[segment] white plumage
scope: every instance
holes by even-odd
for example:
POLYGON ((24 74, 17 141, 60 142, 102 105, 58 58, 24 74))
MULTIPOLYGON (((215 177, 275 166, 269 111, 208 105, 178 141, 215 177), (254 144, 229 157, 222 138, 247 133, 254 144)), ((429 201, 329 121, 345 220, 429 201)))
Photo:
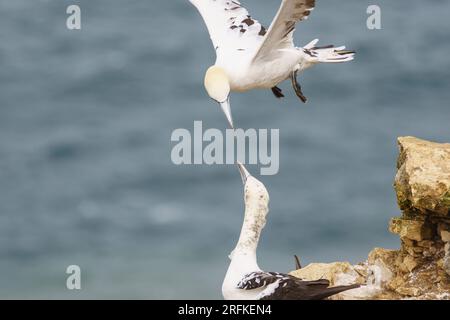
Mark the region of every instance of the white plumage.
POLYGON ((266 217, 268 213, 269 195, 263 183, 251 176, 242 164, 238 164, 244 186, 244 193, 245 209, 244 220, 237 245, 230 255, 231 261, 222 286, 222 292, 225 299, 234 300, 300 299, 309 300, 324 299, 340 292, 360 287, 357 285, 329 287, 329 281, 325 279, 320 279, 313 281, 304 281, 284 273, 262 271, 258 266, 256 252, 261 232, 266 224, 266 217))
POLYGON ((253 19, 245 8, 236 0, 189 0, 197 8, 204 20, 216 51, 216 60, 215 64, 205 78, 206 89, 212 98, 221 104, 223 110, 226 114, 231 126, 232 121, 228 98, 230 91, 246 91, 254 89, 271 89, 278 98, 284 97, 277 85, 290 77, 296 93, 305 103, 306 100, 296 80, 296 74, 320 62, 334 63, 354 60, 354 51, 344 51, 345 47, 315 47, 318 40, 314 40, 302 48, 295 47, 293 40, 293 33, 297 22, 307 19, 315 4, 315 0, 282 0, 280 8, 269 29, 264 28, 257 20, 253 19), (215 80, 217 74, 220 78, 219 82, 215 80), (227 81, 222 81, 224 74, 227 81))

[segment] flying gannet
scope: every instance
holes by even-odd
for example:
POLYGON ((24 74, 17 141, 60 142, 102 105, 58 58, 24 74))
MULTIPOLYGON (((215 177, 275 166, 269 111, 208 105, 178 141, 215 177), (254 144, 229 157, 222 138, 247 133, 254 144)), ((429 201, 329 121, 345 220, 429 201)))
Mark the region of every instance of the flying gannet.
POLYGON ((315 0, 282 0, 281 6, 271 25, 268 30, 250 16, 247 10, 236 0, 189 0, 200 12, 207 27, 216 52, 216 63, 208 69, 205 75, 204 84, 207 92, 211 98, 219 103, 231 127, 233 127, 233 122, 230 105, 230 91, 242 92, 254 89, 271 89, 274 95, 278 98, 284 97, 282 91, 277 85, 290 78, 296 94, 303 102, 307 101, 297 80, 297 74, 318 63, 336 63, 350 61, 354 59, 354 51, 346 51, 344 46, 339 47, 329 46, 320 47, 316 46, 318 39, 312 41, 303 48, 294 46, 293 35, 296 23, 307 19, 315 5, 315 0))
POLYGON ((269 195, 263 183, 251 176, 242 164, 238 164, 244 186, 245 216, 238 243, 230 255, 231 261, 222 286, 222 292, 225 299, 230 300, 317 300, 324 299, 340 292, 359 287, 357 284, 346 286, 329 287, 329 281, 325 279, 313 281, 305 281, 290 275, 276 272, 266 272, 261 270, 257 263, 256 251, 261 232, 265 225, 268 212, 269 195))

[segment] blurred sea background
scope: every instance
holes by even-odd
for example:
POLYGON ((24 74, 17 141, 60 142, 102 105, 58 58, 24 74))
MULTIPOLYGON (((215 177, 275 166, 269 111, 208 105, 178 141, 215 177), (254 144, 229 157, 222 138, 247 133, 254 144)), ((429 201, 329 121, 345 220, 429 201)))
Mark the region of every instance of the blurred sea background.
MULTIPOLYGON (((179 128, 192 129, 194 120, 202 120, 204 128, 226 128, 225 120, 217 105, 208 98, 202 86, 205 69, 214 63, 215 55, 202 19, 188 0, 80 0, 0 0, 0 298, 60 298, 221 299, 221 284, 229 262, 227 257, 237 240, 243 216, 241 180, 235 166, 175 166, 170 160, 172 130, 179 128), (82 31, 71 31, 66 28, 66 7, 72 3, 82 6, 82 31), (73 264, 82 267, 82 291, 66 290, 66 267, 73 264)), ((310 103, 302 105, 287 82, 281 86, 288 97, 277 101, 268 90, 232 95, 235 120, 241 128, 280 128, 280 174, 261 177, 271 193, 271 211, 258 251, 260 265, 266 270, 289 271, 294 268, 293 254, 298 254, 303 262, 362 261, 374 246, 398 248, 398 239, 387 231, 388 220, 399 213, 392 184, 396 170, 397 136, 410 135, 442 142, 450 142, 450 54, 448 1, 376 1, 382 10, 382 30, 368 31, 366 10, 371 1, 361 0, 319 1, 308 22, 299 24, 295 36, 298 46, 320 37, 320 44, 344 44, 358 52, 355 62, 339 65, 320 65, 299 77, 310 103)), ((261 23, 269 25, 281 1, 246 0, 242 2, 261 23)), ((260 168, 252 166, 248 168, 256 175, 260 168)))

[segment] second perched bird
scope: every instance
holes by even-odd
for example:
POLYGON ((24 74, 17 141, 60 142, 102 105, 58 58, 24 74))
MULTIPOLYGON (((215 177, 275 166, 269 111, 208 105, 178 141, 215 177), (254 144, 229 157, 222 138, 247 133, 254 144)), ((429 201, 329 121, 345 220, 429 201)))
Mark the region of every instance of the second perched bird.
POLYGON ((320 300, 350 289, 359 288, 358 284, 345 286, 329 287, 329 280, 321 279, 314 281, 304 281, 291 275, 274 272, 265 272, 260 269, 257 262, 256 252, 261 232, 265 225, 268 211, 269 195, 264 185, 258 180, 249 174, 242 164, 238 165, 244 185, 245 214, 244 221, 238 243, 230 256, 231 261, 223 283, 222 290, 224 298, 228 300, 320 300))
POLYGON ((315 0, 282 0, 281 6, 268 31, 256 20, 251 17, 246 9, 236 0, 189 0, 198 9, 206 24, 216 52, 216 63, 206 71, 204 83, 209 96, 219 103, 231 127, 233 123, 229 99, 230 91, 236 91, 240 92, 255 89, 270 89, 277 98, 285 97, 277 85, 285 80, 290 78, 296 94, 303 102, 307 100, 302 91, 296 77, 298 73, 318 63, 336 63, 350 61, 354 59, 354 52, 346 50, 342 47, 327 46, 321 47, 316 46, 318 39, 314 40, 304 47, 295 47, 293 40, 293 33, 297 22, 307 19, 315 5, 315 0))

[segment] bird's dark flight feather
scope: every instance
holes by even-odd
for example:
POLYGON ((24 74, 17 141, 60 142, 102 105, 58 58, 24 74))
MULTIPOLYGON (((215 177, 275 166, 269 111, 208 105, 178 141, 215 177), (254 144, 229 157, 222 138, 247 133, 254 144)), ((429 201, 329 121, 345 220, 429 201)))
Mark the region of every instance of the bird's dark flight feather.
POLYGON ((268 290, 266 296, 263 291, 261 295, 261 300, 321 300, 341 292, 359 287, 359 285, 339 286, 329 288, 330 283, 327 279, 323 279, 312 281, 306 281, 287 274, 272 272, 259 272, 254 272, 246 276, 238 285, 238 289, 251 290, 266 287, 272 284, 279 284, 272 290, 268 290))

